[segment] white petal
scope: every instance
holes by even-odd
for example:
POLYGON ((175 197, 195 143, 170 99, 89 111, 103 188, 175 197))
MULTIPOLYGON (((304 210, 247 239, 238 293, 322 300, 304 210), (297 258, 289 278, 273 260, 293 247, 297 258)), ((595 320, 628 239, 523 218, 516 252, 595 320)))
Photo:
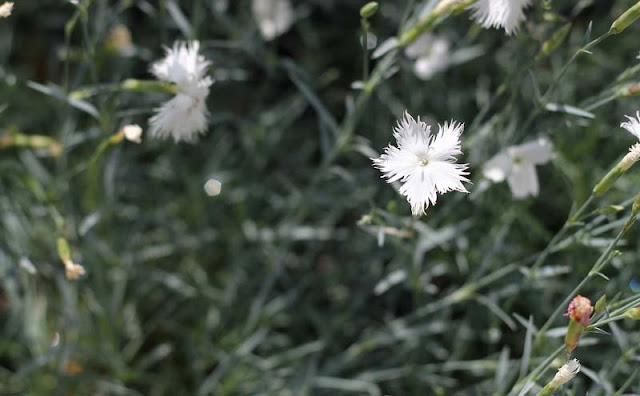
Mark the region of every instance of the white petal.
POLYGON ((468 182, 465 164, 454 164, 446 162, 433 162, 424 167, 419 168, 406 179, 399 192, 406 197, 411 206, 413 215, 417 216, 425 214, 426 210, 429 205, 435 205, 437 201, 437 193, 442 194, 452 191, 468 192, 461 182, 468 182))
POLYGON ((505 32, 509 35, 517 32, 520 22, 526 19, 524 11, 530 4, 532 0, 479 0, 469 7, 472 11, 472 18, 477 20, 484 28, 504 28, 505 32))
POLYGON ((183 94, 179 94, 164 104, 150 120, 150 132, 152 137, 159 138, 165 138, 172 136, 175 142, 183 141, 190 142, 196 141, 200 134, 206 133, 207 125, 207 111, 205 101, 208 89, 207 87, 204 95, 194 97, 183 94))
POLYGON ((469 173, 465 170, 469 169, 467 164, 458 164, 442 161, 436 161, 426 165, 426 173, 430 173, 436 189, 438 193, 443 194, 450 191, 468 192, 462 183, 463 182, 470 182, 466 177, 469 173))
POLYGON ((511 172, 512 166, 512 162, 511 157, 504 152, 501 152, 494 156, 487 162, 483 168, 483 175, 488 179, 496 183, 503 182, 511 172))
POLYGON ((151 66, 151 71, 158 79, 174 83, 179 86, 196 83, 204 78, 206 70, 210 63, 203 56, 199 55, 199 41, 194 41, 190 43, 180 42, 176 42, 172 48, 166 48, 166 57, 151 66))
POLYGON ((640 112, 639 110, 636 114, 636 118, 631 117, 629 116, 625 116, 629 121, 621 124, 621 127, 625 129, 632 134, 637 138, 640 139, 640 112))
POLYGON ((539 192, 539 185, 536 170, 534 165, 525 163, 514 164, 511 173, 508 177, 507 181, 515 198, 520 199, 530 196, 537 196, 539 192))
POLYGON ((289 30, 294 21, 294 12, 291 4, 289 0, 253 0, 252 5, 252 9, 254 17, 258 25, 260 32, 264 39, 268 41, 273 39, 289 30))
POLYGON ((514 158, 518 158, 527 162, 538 165, 546 163, 552 158, 553 150, 553 144, 546 138, 539 138, 537 140, 525 143, 521 145, 510 148, 509 152, 514 158))
POLYGON ((385 149, 385 153, 378 158, 373 160, 374 166, 382 171, 383 177, 387 178, 387 182, 391 183, 400 180, 404 181, 412 174, 419 165, 419 158, 412 152, 408 150, 402 150, 396 147, 390 145, 385 149))
POLYGON ((462 154, 460 137, 464 129, 464 124, 453 121, 451 123, 447 122, 441 126, 439 124, 439 131, 429 146, 429 158, 438 161, 442 161, 454 159, 454 156, 462 154))
POLYGON ((449 60, 449 41, 445 38, 427 34, 423 34, 416 42, 406 48, 405 53, 408 57, 417 59, 414 65, 414 72, 420 79, 427 80, 437 73, 443 70, 448 66, 449 60))
POLYGON ((399 121, 394 129, 394 136, 400 149, 407 149, 416 152, 426 152, 429 148, 429 142, 431 138, 430 126, 423 122, 421 122, 419 116, 417 122, 406 110, 403 115, 403 119, 399 121))
POLYGON ((423 34, 410 45, 405 48, 405 55, 410 58, 417 58, 429 53, 434 40, 434 36, 429 34, 423 34))
POLYGON ((413 216, 419 216, 425 214, 426 210, 430 204, 435 205, 437 200, 437 196, 435 182, 432 177, 432 174, 421 169, 412 174, 401 187, 399 191, 402 195, 406 197, 411 207, 413 216))

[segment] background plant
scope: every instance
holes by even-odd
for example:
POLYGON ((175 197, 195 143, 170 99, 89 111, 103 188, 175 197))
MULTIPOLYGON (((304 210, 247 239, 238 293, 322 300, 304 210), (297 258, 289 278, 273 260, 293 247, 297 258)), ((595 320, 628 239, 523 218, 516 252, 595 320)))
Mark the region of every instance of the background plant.
POLYGON ((637 323, 620 316, 639 299, 628 283, 637 276, 638 232, 633 226, 624 231, 640 178, 633 167, 604 195, 576 214, 602 176, 623 156, 635 139, 617 126, 640 107, 633 86, 640 79, 638 25, 600 41, 615 20, 636 1, 543 1, 532 4, 519 34, 507 38, 502 31, 480 29, 465 12, 445 18, 430 30, 451 40, 452 63, 426 82, 413 74, 413 61, 396 49, 379 59, 363 62, 360 42, 363 26, 381 42, 417 26, 438 1, 385 1, 365 27, 360 18, 361 0, 310 0, 294 2, 295 21, 289 31, 272 41, 261 40, 249 1, 187 1, 19 1, 9 18, 0 20, 2 134, 14 140, 0 149, 0 390, 0 394, 101 394, 332 395, 517 394, 541 389, 565 360, 563 311, 576 286, 594 302, 606 293, 608 302, 574 352, 583 370, 565 389, 589 395, 638 394, 636 346, 640 340, 637 323), (392 127, 405 109, 433 124, 452 118, 467 123, 462 145, 472 173, 471 194, 448 194, 420 220, 412 217, 406 201, 381 179, 370 163, 390 141, 392 127), (120 142, 95 155, 99 147, 125 124, 145 122, 166 94, 118 89, 124 79, 152 79, 148 68, 175 39, 200 39, 204 55, 213 62, 208 134, 196 146, 148 139, 137 145, 120 142), (506 184, 490 185, 481 175, 481 166, 501 149, 544 135, 556 148, 553 162, 538 168, 541 185, 539 197, 514 201, 506 184), (76 281, 67 280, 56 246, 60 236, 68 240, 74 261, 83 265, 88 275, 76 281), (132 46, 117 46, 113 31, 125 25, 132 36, 132 46), (210 177, 223 181, 222 194, 208 197, 202 187, 210 177))

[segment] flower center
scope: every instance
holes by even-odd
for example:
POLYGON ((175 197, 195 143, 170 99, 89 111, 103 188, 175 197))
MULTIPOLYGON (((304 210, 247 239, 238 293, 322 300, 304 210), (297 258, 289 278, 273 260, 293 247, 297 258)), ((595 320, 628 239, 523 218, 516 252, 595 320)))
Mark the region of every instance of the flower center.
POLYGON ((514 156, 512 159, 513 163, 515 164, 519 164, 523 162, 523 158, 519 156, 514 156))
POLYGON ((425 158, 422 158, 421 160, 420 158, 419 165, 423 167, 427 165, 429 161, 425 158))

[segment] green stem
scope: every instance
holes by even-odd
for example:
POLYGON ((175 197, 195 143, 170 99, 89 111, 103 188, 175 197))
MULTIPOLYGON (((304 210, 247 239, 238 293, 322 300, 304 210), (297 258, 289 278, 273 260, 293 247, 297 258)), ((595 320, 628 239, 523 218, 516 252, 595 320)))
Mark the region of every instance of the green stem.
POLYGON ((543 326, 542 326, 536 335, 538 346, 544 336, 544 335, 558 315, 563 311, 571 300, 588 281, 588 280, 596 275, 611 259, 611 252, 624 234, 626 230, 622 229, 618 234, 615 239, 611 242, 607 248, 600 256, 587 275, 567 296, 547 320, 543 326))
POLYGON ((546 105, 557 85, 573 63, 582 52, 588 53, 589 50, 594 47, 613 34, 609 31, 577 50, 554 78, 554 80, 537 103, 535 108, 525 123, 523 129, 527 130, 541 111, 546 105))
POLYGON ((119 92, 121 91, 142 92, 157 92, 162 93, 175 94, 178 92, 177 87, 175 84, 163 81, 155 80, 146 80, 128 79, 119 83, 99 85, 79 89, 74 91, 69 94, 70 98, 83 100, 99 94, 119 92))
POLYGON ((589 197, 576 212, 567 219, 562 227, 555 235, 538 257, 530 269, 529 274, 529 279, 535 278, 536 270, 542 265, 557 243, 565 235, 568 230, 584 213, 594 199, 594 195, 592 193, 589 197))

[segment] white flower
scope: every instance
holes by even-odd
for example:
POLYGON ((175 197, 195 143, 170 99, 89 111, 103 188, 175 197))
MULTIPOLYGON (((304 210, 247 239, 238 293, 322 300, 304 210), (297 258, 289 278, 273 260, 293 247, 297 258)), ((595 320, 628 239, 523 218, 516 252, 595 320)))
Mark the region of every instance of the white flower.
POLYGON ((4 2, 0 7, 0 17, 5 18, 10 16, 13 8, 14 4, 13 2, 4 2))
POLYGON ((381 156, 373 160, 374 166, 381 170, 388 183, 401 181, 402 185, 399 191, 408 201, 415 216, 423 215, 430 204, 435 205, 437 198, 437 193, 442 194, 453 190, 463 192, 468 192, 461 182, 469 182, 467 176, 468 164, 457 164, 455 156, 462 154, 460 136, 464 129, 464 125, 455 121, 439 126, 439 131, 437 135, 432 135, 429 126, 418 118, 417 122, 407 111, 394 130, 394 136, 397 141, 397 146, 389 145, 381 156))
POLYGON ((172 136, 175 142, 184 141, 193 142, 207 130, 207 118, 206 99, 209 93, 209 88, 213 81, 205 75, 206 69, 210 64, 203 56, 199 55, 199 42, 195 41, 191 44, 177 42, 172 49, 167 49, 167 53, 164 59, 153 64, 151 68, 152 73, 159 79, 176 84, 177 93, 175 97, 161 106, 150 120, 151 126, 150 130, 151 136, 161 138, 172 136))
POLYGON ((134 124, 132 125, 127 125, 122 128, 122 132, 123 132, 125 138, 130 141, 136 143, 140 143, 142 142, 141 138, 143 130, 142 129, 139 125, 134 124))
POLYGON ((620 127, 625 129, 632 134, 637 138, 640 139, 640 111, 636 112, 636 117, 624 116, 629 120, 626 122, 621 123, 620 127))
POLYGON ((540 139, 515 146, 510 147, 495 156, 487 162, 483 168, 483 173, 485 177, 494 182, 501 182, 506 179, 515 198, 520 199, 529 196, 537 196, 539 192, 539 184, 535 166, 546 163, 552 158, 553 147, 552 143, 546 138, 540 138, 540 139))
POLYGON ((449 42, 446 38, 435 36, 428 34, 422 34, 420 38, 410 45, 405 50, 405 55, 412 59, 416 59, 414 66, 414 72, 420 79, 427 80, 434 76, 437 73, 443 70, 448 66, 449 60, 449 42))
POLYGON ((73 263, 71 260, 67 260, 64 262, 65 268, 66 278, 70 280, 75 280, 79 278, 84 275, 86 274, 84 267, 78 264, 73 263))
POLYGON ((291 4, 289 0, 253 0, 252 5, 252 9, 254 17, 258 25, 261 34, 265 40, 269 41, 284 33, 290 28, 294 21, 294 12, 291 4))
POLYGON ((524 11, 530 4, 532 0, 479 0, 470 6, 472 13, 472 18, 477 20, 484 28, 503 28, 508 36, 518 31, 519 23, 525 19, 524 11))
POLYGON ((560 386, 565 384, 571 380, 580 372, 581 366, 577 359, 573 359, 568 362, 561 367, 556 374, 552 380, 549 384, 550 388, 556 389, 560 386))
MULTIPOLYGON (((631 166, 640 160, 640 143, 637 143, 630 147, 629 152, 620 162, 618 166, 624 171, 628 170, 631 166)), ((636 118, 628 116, 624 116, 629 120, 626 122, 621 123, 620 127, 625 129, 637 138, 640 139, 640 110, 636 114, 636 118)))

